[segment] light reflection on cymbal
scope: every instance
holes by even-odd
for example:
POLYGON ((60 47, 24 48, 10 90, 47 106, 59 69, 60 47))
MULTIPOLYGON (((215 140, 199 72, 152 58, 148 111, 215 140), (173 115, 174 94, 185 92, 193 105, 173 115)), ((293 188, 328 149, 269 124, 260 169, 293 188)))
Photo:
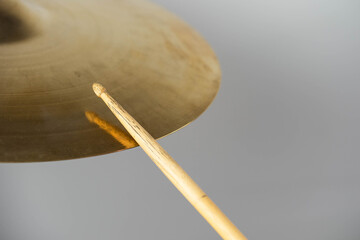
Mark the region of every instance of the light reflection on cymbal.
POLYGON ((130 148, 134 147, 138 145, 134 139, 127 133, 115 126, 114 126, 108 122, 101 118, 95 113, 90 111, 86 111, 85 114, 88 120, 92 123, 94 123, 109 134, 126 148, 130 148))

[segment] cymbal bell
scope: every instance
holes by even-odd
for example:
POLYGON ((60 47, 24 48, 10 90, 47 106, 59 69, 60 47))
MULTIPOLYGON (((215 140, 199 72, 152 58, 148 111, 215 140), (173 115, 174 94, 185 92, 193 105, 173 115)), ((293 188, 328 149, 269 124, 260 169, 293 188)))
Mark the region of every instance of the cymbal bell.
POLYGON ((208 106, 214 98, 218 90, 220 82, 220 68, 213 51, 203 38, 182 21, 157 5, 143 0, 9 0, 0 2, 0 162, 25 162, 63 160, 99 155, 129 148, 134 145, 123 145, 93 122, 89 120, 89 116, 96 116, 124 131, 112 114, 94 94, 92 90, 92 82, 101 82, 117 101, 155 138, 160 138, 184 126, 199 116, 208 106))

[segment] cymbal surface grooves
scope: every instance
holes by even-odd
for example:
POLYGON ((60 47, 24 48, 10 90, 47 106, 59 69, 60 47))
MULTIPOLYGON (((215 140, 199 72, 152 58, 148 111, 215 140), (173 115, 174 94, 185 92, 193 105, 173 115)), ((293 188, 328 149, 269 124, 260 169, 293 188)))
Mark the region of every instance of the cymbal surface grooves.
POLYGON ((0 162, 28 162, 61 160, 93 156, 127 149, 86 117, 86 112, 92 112, 105 121, 125 131, 112 114, 94 94, 92 88, 92 82, 98 82, 105 86, 115 99, 151 134, 156 138, 162 137, 182 127, 192 121, 204 111, 214 98, 218 90, 221 76, 218 62, 212 50, 202 37, 181 20, 162 8, 150 2, 141 0, 26 0, 16 2, 25 5, 7 16, 3 11, 7 6, 0 4, 0 162), (9 24, 9 16, 15 20, 9 24), (13 23, 16 28, 8 28, 13 23))

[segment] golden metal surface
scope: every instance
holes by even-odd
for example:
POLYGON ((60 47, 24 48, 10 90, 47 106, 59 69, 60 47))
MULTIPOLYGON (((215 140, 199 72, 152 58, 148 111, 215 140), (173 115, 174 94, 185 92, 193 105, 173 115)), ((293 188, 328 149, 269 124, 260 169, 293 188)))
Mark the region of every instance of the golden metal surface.
POLYGON ((156 138, 169 134, 192 121, 204 111, 216 95, 220 81, 220 69, 214 53, 204 40, 186 24, 160 7, 146 1, 138 0, 28 0, 20 1, 11 0, 0 2, 0 162, 24 162, 62 160, 98 155, 112 152, 132 147, 119 144, 114 137, 101 130, 108 126, 117 126, 119 131, 125 131, 112 114, 94 94, 91 86, 93 82, 100 82, 110 90, 112 94, 149 133, 156 138), (97 116, 88 112, 97 112, 97 116))
POLYGON ((116 126, 114 126, 108 122, 103 119, 100 118, 96 113, 90 112, 86 112, 85 114, 88 120, 93 123, 98 125, 98 126, 109 134, 116 140, 121 144, 122 144, 124 148, 131 148, 137 146, 138 146, 137 142, 126 132, 122 130, 116 126))

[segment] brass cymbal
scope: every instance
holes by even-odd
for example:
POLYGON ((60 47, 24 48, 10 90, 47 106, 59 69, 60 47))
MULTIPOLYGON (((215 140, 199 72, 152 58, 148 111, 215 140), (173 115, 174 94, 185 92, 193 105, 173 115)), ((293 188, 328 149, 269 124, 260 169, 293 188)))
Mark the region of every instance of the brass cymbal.
POLYGON ((94 94, 92 88, 92 82, 102 83, 117 101, 155 138, 160 138, 186 125, 200 115, 212 101, 218 90, 220 82, 220 67, 212 50, 203 38, 182 21, 162 8, 149 2, 140 0, 8 0, 0 2, 0 162, 27 162, 61 160, 85 157, 108 153, 132 147, 132 145, 121 144, 92 121, 88 120, 90 111, 110 125, 117 126, 120 131, 125 131, 112 114, 94 94))

